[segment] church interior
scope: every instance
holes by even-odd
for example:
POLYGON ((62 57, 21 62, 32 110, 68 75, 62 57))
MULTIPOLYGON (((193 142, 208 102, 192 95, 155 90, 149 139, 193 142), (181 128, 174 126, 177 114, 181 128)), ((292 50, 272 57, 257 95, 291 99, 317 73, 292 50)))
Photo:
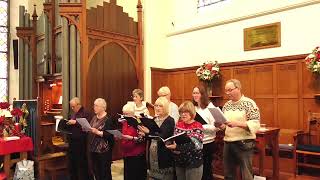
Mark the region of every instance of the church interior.
MULTIPOLYGON (((161 87, 169 87, 169 102, 175 104, 179 107, 180 119, 184 113, 180 111, 182 105, 187 101, 195 102, 194 89, 200 86, 204 88, 209 103, 225 112, 231 94, 238 92, 254 101, 259 111, 259 127, 254 133, 254 146, 252 150, 252 179, 289 180, 301 179, 311 180, 320 179, 320 121, 320 39, 318 21, 320 14, 320 0, 301 0, 289 1, 267 0, 95 0, 0 0, 0 164, 0 179, 10 179, 19 177, 19 165, 26 166, 25 162, 31 163, 32 178, 42 180, 64 180, 83 179, 72 177, 73 169, 70 165, 71 150, 72 133, 60 131, 60 121, 73 119, 76 106, 81 104, 91 114, 96 113, 98 120, 96 102, 102 103, 105 112, 113 121, 117 122, 119 114, 124 113, 127 102, 136 102, 136 95, 142 100, 150 116, 157 117, 161 87), (226 88, 232 79, 240 80, 241 86, 232 80, 234 88, 226 88), (209 74, 205 74, 209 66, 209 74)), ((215 149, 210 155, 210 177, 203 174, 201 179, 227 179, 225 161, 226 139, 228 131, 232 126, 227 124, 225 130, 212 125, 216 129, 213 142, 215 149)), ((127 161, 121 138, 114 138, 110 163, 112 179, 124 179, 126 168, 132 167, 124 165, 127 161)), ((251 180, 243 176, 242 167, 237 167, 234 179, 251 180)), ((154 140, 146 139, 146 161, 152 161, 147 156, 154 140)), ((90 129, 95 136, 105 137, 105 130, 97 132, 90 129)), ((151 170, 146 170, 147 179, 158 179, 151 176, 151 170)), ((73 162, 77 162, 86 156, 85 152, 73 162)), ((252 128, 248 125, 243 130, 252 133, 252 128)), ((119 123, 115 123, 114 129, 122 130, 119 123)), ((76 123, 83 130, 84 126, 77 119, 76 123)), ((84 147, 93 150, 88 143, 84 147)), ((138 128, 143 135, 149 134, 138 128)), ((95 175, 96 180, 109 178, 101 178, 95 175)), ((132 135, 132 141, 137 140, 132 135)), ((66 126, 72 124, 71 120, 66 126)))

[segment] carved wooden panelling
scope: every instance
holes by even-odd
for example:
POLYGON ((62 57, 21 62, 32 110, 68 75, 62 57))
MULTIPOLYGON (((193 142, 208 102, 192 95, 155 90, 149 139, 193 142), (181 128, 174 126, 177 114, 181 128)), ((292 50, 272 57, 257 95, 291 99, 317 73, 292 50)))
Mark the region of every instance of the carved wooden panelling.
POLYGON ((165 86, 169 85, 168 84, 168 74, 164 72, 160 72, 152 71, 151 77, 151 81, 155 83, 152 83, 152 102, 156 102, 154 101, 158 98, 157 91, 158 91, 160 87, 165 86))
POLYGON ((168 87, 170 88, 171 92, 171 98, 175 100, 183 100, 184 82, 184 78, 183 73, 172 73, 168 75, 168 87))
MULTIPOLYGON (((224 100, 225 99, 227 98, 225 93, 225 89, 224 87, 226 83, 227 80, 231 79, 232 75, 232 70, 231 68, 227 69, 228 68, 224 69, 221 69, 221 84, 219 96, 220 95, 224 96, 224 100)), ((215 90, 214 93, 215 95, 215 90)))
POLYGON ((278 95, 283 95, 292 97, 292 96, 297 98, 298 94, 298 67, 297 69, 298 64, 296 63, 292 64, 292 63, 288 64, 281 64, 277 65, 277 83, 278 91, 277 89, 278 95))
POLYGON ((98 52, 91 62, 89 71, 87 91, 88 91, 88 102, 92 104, 96 98, 101 97, 107 101, 108 105, 108 112, 111 114, 115 114, 121 111, 122 107, 128 100, 132 100, 131 97, 131 93, 133 89, 137 88, 137 79, 135 67, 128 57, 127 53, 121 48, 115 44, 109 44, 99 51, 98 52))
MULTIPOLYGON (((240 79, 243 88, 242 92, 247 96, 255 100, 260 109, 261 115, 261 122, 271 126, 289 129, 302 129, 306 130, 307 120, 307 112, 310 110, 316 112, 320 112, 320 101, 314 98, 315 93, 320 92, 320 79, 317 79, 311 72, 306 69, 303 61, 304 55, 294 57, 279 57, 269 62, 268 60, 261 60, 256 63, 249 62, 245 63, 221 64, 221 78, 217 83, 213 82, 213 95, 223 96, 220 98, 212 98, 211 100, 219 102, 219 106, 223 106, 227 99, 224 92, 224 86, 226 81, 232 78, 240 79)), ((165 74, 170 77, 178 76, 177 74, 184 74, 184 78, 178 84, 182 85, 183 90, 174 90, 175 96, 174 102, 178 102, 191 98, 190 92, 192 91, 193 84, 197 84, 198 80, 194 73, 197 67, 192 68, 184 68, 165 70, 158 69, 152 72, 152 74, 161 73, 164 78, 165 74)), ((152 88, 157 82, 152 81, 152 88)))
POLYGON ((261 120, 261 122, 259 123, 265 124, 270 127, 271 127, 275 126, 274 119, 274 102, 273 98, 255 98, 255 101, 260 110, 261 120))
POLYGON ((258 66, 254 68, 255 73, 254 82, 254 88, 255 96, 268 95, 273 95, 273 66, 271 65, 267 65, 269 66, 258 66))
POLYGON ((278 108, 277 106, 278 112, 278 121, 279 125, 281 128, 290 129, 299 129, 299 107, 298 100, 294 98, 295 99, 279 99, 278 102, 278 108))
POLYGON ((191 100, 192 98, 192 93, 193 89, 197 84, 198 86, 198 81, 199 83, 197 76, 196 76, 194 71, 185 71, 184 74, 184 100, 191 100))
POLYGON ((234 71, 234 78, 238 79, 241 83, 242 87, 242 91, 245 95, 250 97, 252 95, 251 88, 251 78, 250 74, 252 73, 250 67, 245 67, 247 68, 235 68, 234 71))

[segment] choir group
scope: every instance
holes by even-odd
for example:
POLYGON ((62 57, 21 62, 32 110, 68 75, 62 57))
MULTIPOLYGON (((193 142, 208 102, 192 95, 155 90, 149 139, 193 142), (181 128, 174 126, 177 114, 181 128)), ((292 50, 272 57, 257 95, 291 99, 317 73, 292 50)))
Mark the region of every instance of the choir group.
POLYGON ((240 166, 242 179, 249 180, 253 179, 252 168, 252 157, 255 144, 255 134, 260 126, 260 112, 255 102, 242 94, 240 81, 233 79, 226 81, 225 92, 229 100, 225 104, 222 109, 224 115, 227 121, 219 124, 209 110, 214 105, 210 102, 204 86, 195 86, 192 91, 192 101, 185 101, 179 107, 170 100, 171 94, 170 89, 165 86, 158 90, 158 97, 154 104, 155 116, 151 118, 141 89, 134 89, 132 93, 133 102, 129 102, 122 107, 123 116, 133 118, 139 122, 143 118, 148 117, 149 121, 154 121, 156 128, 152 128, 141 123, 134 125, 124 119, 120 120, 122 136, 115 137, 107 131, 116 128, 114 122, 106 111, 108 106, 104 99, 99 98, 94 101, 94 111, 95 115, 91 117, 81 104, 79 98, 75 97, 70 102, 70 106, 74 113, 68 121, 72 134, 68 136, 69 146, 68 156, 71 180, 89 180, 94 178, 98 180, 111 180, 112 149, 116 138, 120 138, 124 161, 124 180, 143 180, 147 179, 158 180, 213 180, 212 164, 213 156, 216 150, 215 141, 216 131, 225 130, 223 159, 225 179, 232 180, 236 178, 236 167, 240 166), (78 118, 85 118, 90 122, 91 128, 89 132, 83 131, 80 124, 75 120, 78 118), (168 138, 172 140, 163 141, 168 138))

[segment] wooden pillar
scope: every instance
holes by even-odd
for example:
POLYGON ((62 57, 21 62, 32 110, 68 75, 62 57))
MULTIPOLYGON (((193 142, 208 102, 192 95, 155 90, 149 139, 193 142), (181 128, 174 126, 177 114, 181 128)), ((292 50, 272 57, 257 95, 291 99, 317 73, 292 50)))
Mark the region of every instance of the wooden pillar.
POLYGON ((36 82, 37 70, 37 41, 36 37, 37 33, 37 16, 38 18, 36 11, 36 7, 34 4, 34 9, 32 17, 33 17, 32 21, 33 33, 31 37, 31 44, 32 62, 32 78, 31 76, 32 84, 32 98, 35 99, 37 98, 37 86, 36 82))
POLYGON ((89 69, 88 56, 88 45, 87 26, 87 17, 86 2, 85 0, 81 0, 82 7, 82 11, 80 20, 80 24, 79 28, 81 39, 82 45, 81 49, 82 53, 81 60, 81 72, 83 72, 83 74, 81 77, 81 90, 82 88, 81 95, 81 99, 83 103, 86 107, 89 107, 90 103, 91 102, 87 102, 87 78, 89 69))
POLYGON ((143 57, 144 48, 143 43, 143 18, 142 5, 141 0, 138 0, 137 8, 138 18, 138 35, 139 41, 138 45, 137 60, 138 64, 137 62, 138 80, 139 81, 138 84, 139 88, 144 90, 145 93, 144 84, 144 75, 145 67, 143 57))
MULTIPOLYGON (((24 43, 21 38, 19 41, 19 99, 25 99, 24 96, 24 86, 25 88, 24 73, 25 69, 24 62, 24 49, 25 43, 24 43)), ((19 6, 19 27, 23 27, 24 26, 24 22, 25 18, 24 19, 25 7, 23 6, 19 6)))
POLYGON ((75 25, 70 25, 70 42, 69 40, 70 46, 70 80, 70 90, 69 88, 70 94, 70 98, 72 98, 76 96, 76 78, 77 80, 76 74, 77 76, 76 67, 77 58, 76 41, 76 29, 75 25))

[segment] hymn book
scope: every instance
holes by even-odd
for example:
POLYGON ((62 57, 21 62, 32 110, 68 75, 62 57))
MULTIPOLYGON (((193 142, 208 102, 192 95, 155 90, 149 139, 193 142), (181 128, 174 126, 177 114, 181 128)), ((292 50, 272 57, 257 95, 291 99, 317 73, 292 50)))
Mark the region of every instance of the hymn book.
POLYGON ((201 114, 200 116, 197 112, 196 115, 194 119, 195 120, 202 124, 202 125, 207 124, 208 124, 201 116, 201 114))
POLYGON ((71 133, 71 129, 70 125, 67 124, 68 120, 64 119, 59 119, 57 126, 57 132, 59 132, 67 134, 73 134, 71 133))
POLYGON ((168 143, 171 144, 174 140, 176 144, 184 144, 190 142, 191 142, 191 141, 190 137, 185 133, 187 132, 181 132, 183 133, 179 133, 175 135, 169 137, 165 139, 164 139, 161 137, 157 135, 149 135, 150 138, 157 138, 161 139, 164 143, 168 143))
POLYGON ((214 118, 216 123, 219 123, 224 124, 227 120, 223 113, 220 109, 221 108, 215 107, 211 108, 208 108, 210 112, 214 118))
POLYGON ((141 125, 146 127, 152 132, 160 132, 160 128, 159 127, 154 120, 155 119, 147 118, 149 117, 144 117, 138 118, 130 116, 121 115, 121 116, 118 120, 119 122, 126 121, 127 121, 128 125, 132 126, 137 129, 139 128, 136 126, 141 125))

